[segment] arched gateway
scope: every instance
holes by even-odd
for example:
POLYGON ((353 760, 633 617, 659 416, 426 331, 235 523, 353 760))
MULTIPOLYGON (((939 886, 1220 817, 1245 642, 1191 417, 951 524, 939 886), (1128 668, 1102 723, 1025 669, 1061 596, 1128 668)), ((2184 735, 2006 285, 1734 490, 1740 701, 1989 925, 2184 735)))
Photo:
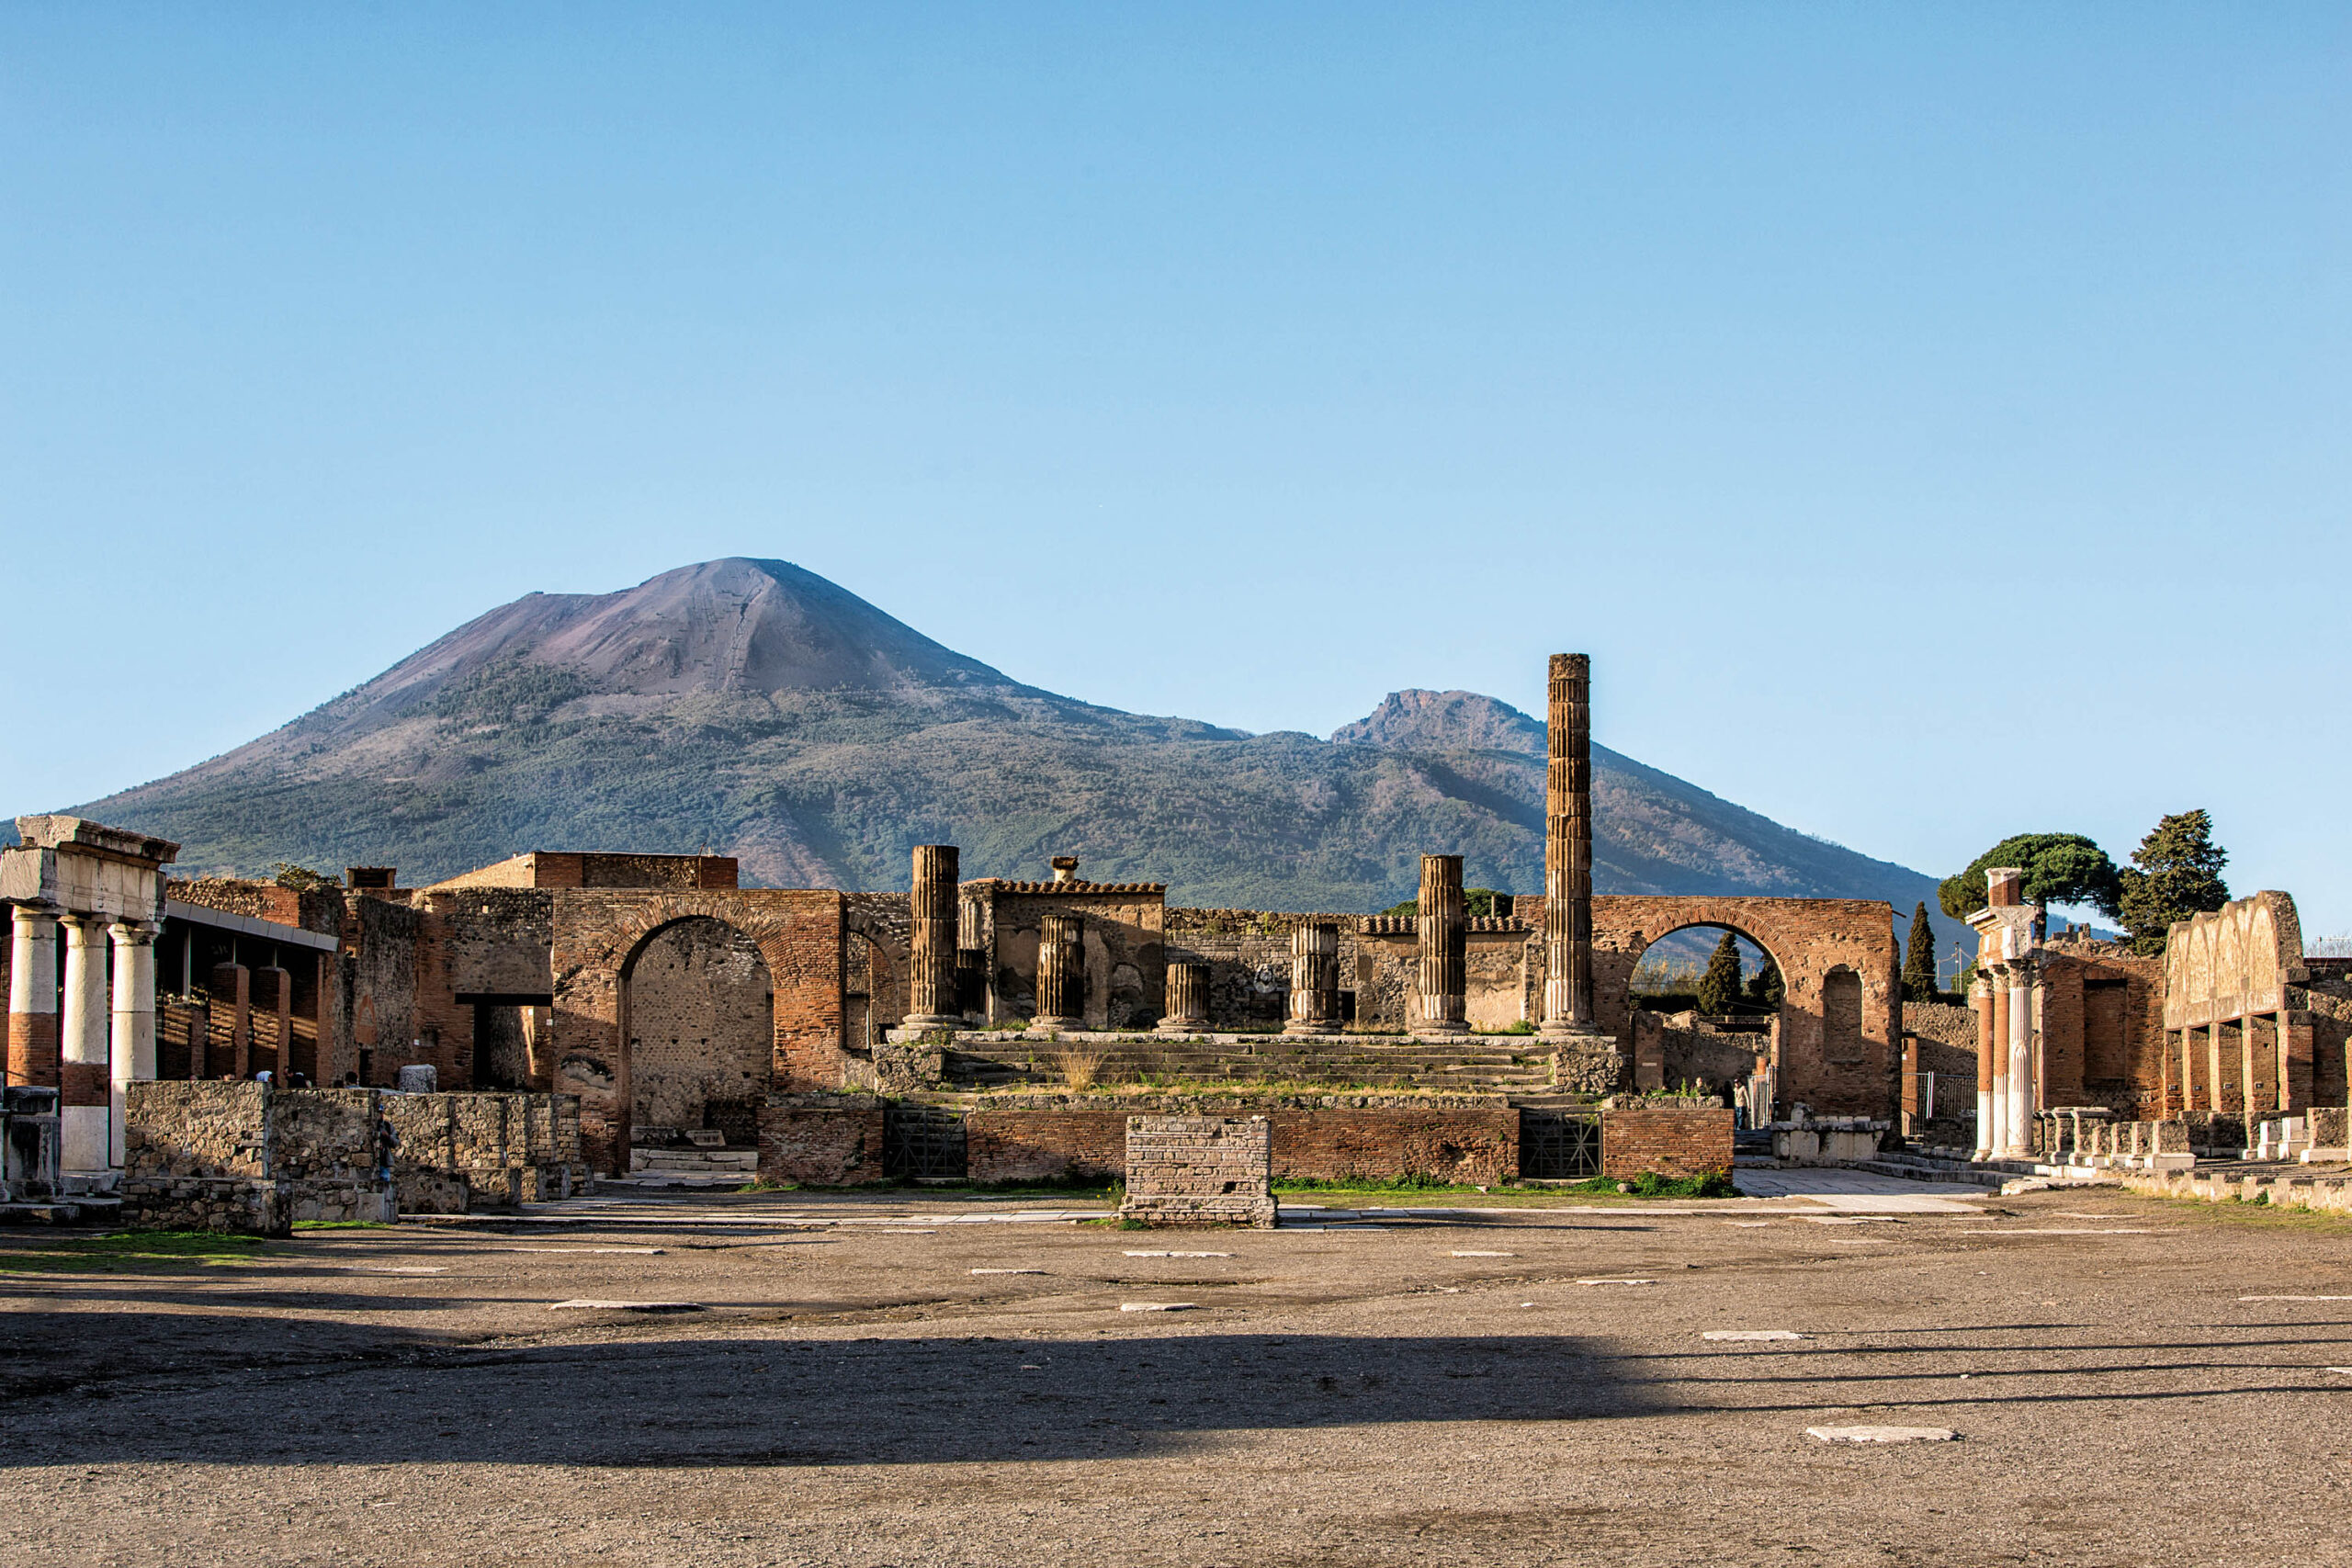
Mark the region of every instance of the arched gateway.
POLYGON ((1778 1022, 1776 1113, 1802 1101, 1817 1113, 1885 1115, 1897 1100, 1901 1056, 1899 953, 1889 904, 1868 900, 1603 895, 1593 897, 1595 1021, 1633 1050, 1630 984, 1645 950, 1661 938, 1695 927, 1725 928, 1760 948, 1779 968, 1785 989, 1778 1022))
POLYGON ((772 975, 756 942, 732 925, 710 916, 690 916, 662 926, 642 940, 622 968, 621 1008, 631 1126, 636 1139, 718 1131, 730 1146, 748 1147, 756 1144, 757 1111, 773 1081, 775 995, 772 975))

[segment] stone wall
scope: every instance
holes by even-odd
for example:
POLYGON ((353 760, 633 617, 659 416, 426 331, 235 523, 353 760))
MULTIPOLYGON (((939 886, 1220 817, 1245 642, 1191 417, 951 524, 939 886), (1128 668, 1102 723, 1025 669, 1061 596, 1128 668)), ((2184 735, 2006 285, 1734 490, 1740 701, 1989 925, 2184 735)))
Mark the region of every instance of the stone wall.
POLYGON ((366 1086, 395 1086, 400 1066, 429 1058, 411 1046, 423 1033, 417 1010, 418 952, 424 930, 424 917, 403 902, 355 893, 346 897, 343 949, 338 964, 341 981, 336 1036, 348 1043, 348 1057, 339 1053, 332 1068, 322 1042, 321 1081, 340 1082, 345 1073, 360 1072, 366 1086))
POLYGON ((1080 949, 1083 977, 1080 1014, 1091 1029, 1149 1025, 1161 1016, 1165 993, 1164 890, 1157 885, 1017 882, 981 878, 963 885, 961 901, 986 910, 980 938, 989 974, 988 1017, 990 1022, 1035 1016, 1038 942, 1043 916, 1071 913, 1081 918, 1080 949))
POLYGON ((772 1095, 759 1110, 759 1179, 764 1182, 828 1187, 858 1185, 882 1181, 886 1101, 867 1094, 772 1095))
POLYGON ((1263 1117, 1272 1129, 1273 1173, 1280 1180, 1393 1180, 1414 1175, 1461 1185, 1496 1184, 1515 1178, 1519 1168, 1519 1112, 1499 1096, 1094 1097, 1023 1094, 992 1098, 966 1115, 967 1168, 971 1179, 983 1182, 1112 1179, 1125 1168, 1125 1128, 1130 1114, 1250 1114, 1263 1117))
POLYGON ((1262 1117, 1241 1118, 1137 1115, 1127 1120, 1125 1135, 1126 1191, 1121 1216, 1158 1226, 1219 1224, 1273 1228, 1277 1208, 1272 1191, 1271 1124, 1262 1117))
POLYGON ((711 918, 695 918, 672 922, 653 934, 639 950, 632 964, 625 1014, 631 1088, 631 1124, 635 1130, 718 1128, 738 1147, 754 1141, 758 1109, 770 1092, 773 1078, 774 988, 757 942, 735 927, 711 918))
POLYGON ((582 1151, 578 1097, 517 1091, 381 1095, 380 1110, 394 1137, 392 1166, 401 1213, 463 1213, 481 1208, 559 1200, 584 1187, 588 1176, 582 1151))
POLYGON ((288 1235, 292 1212, 288 1185, 271 1173, 269 1087, 261 1083, 142 1081, 126 1086, 126 1163, 120 1185, 123 1224, 133 1228, 208 1230, 266 1235, 288 1235))
POLYGON ((1693 1177, 1717 1173, 1728 1176, 1732 1168, 1735 1114, 1730 1109, 1709 1107, 1687 1109, 1653 1106, 1603 1111, 1601 1117, 1602 1176, 1625 1180, 1649 1171, 1670 1177, 1693 1177))
MULTIPOLYGON (((1337 925, 1342 1017, 1351 1029, 1396 1032, 1408 1029, 1419 969, 1415 918, 1330 913, 1307 914, 1240 909, 1173 908, 1166 910, 1166 962, 1199 962, 1210 965, 1210 1027, 1219 1031, 1279 1027, 1284 1017, 1290 986, 1290 932, 1303 921, 1337 925)), ((1540 1011, 1541 963, 1530 959, 1531 929, 1512 918, 1478 917, 1470 920, 1465 939, 1465 1010, 1473 1029, 1495 1031, 1534 1019, 1540 1011)))
POLYGON ((386 1095, 379 1089, 349 1089, 277 1090, 268 1098, 268 1123, 272 1174, 285 1185, 289 1220, 392 1222, 398 1213, 386 1168, 391 1155, 382 1113, 386 1095))

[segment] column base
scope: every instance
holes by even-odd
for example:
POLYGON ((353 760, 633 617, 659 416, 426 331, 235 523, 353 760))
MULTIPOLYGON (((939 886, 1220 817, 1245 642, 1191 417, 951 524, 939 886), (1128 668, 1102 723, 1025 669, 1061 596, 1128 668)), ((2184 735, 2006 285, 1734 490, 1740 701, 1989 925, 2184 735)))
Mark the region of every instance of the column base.
POLYGON ((1083 1018, 1062 1016, 1041 1016, 1031 1020, 1029 1029, 1075 1032, 1086 1030, 1087 1026, 1083 1018))
POLYGON ((1471 1033, 1470 1025, 1465 1021, 1417 1022, 1408 1029, 1409 1034, 1415 1037, 1440 1038, 1460 1038, 1471 1033))
POLYGON ((1282 1032, 1287 1036, 1302 1036, 1325 1035, 1339 1032, 1339 1024, 1330 1021, 1305 1021, 1294 1020, 1285 1022, 1282 1032))
POLYGON ((1177 1019, 1164 1018, 1153 1028, 1156 1034, 1165 1036, 1194 1036, 1210 1033, 1210 1023, 1206 1018, 1192 1019, 1177 1019))
POLYGON ((908 1015, 902 1019, 899 1028, 907 1031, 923 1031, 943 1029, 960 1030, 969 1026, 963 1015, 908 1015))

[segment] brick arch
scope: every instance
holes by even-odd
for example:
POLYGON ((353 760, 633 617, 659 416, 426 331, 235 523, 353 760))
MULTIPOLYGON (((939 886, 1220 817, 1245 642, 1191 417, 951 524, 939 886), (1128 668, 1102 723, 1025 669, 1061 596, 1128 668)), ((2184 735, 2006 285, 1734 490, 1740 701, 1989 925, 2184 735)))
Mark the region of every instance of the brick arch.
POLYGON ((837 1086, 842 1078, 841 1027, 842 895, 828 890, 591 890, 569 892, 557 901, 552 935, 554 1089, 581 1096, 583 1154, 594 1169, 613 1174, 627 1168, 630 1113, 622 1013, 625 973, 655 932, 684 919, 707 918, 727 924, 752 941, 768 967, 774 999, 770 1089, 837 1086))
MULTIPOLYGON (((910 942, 903 922, 885 919, 871 908, 854 904, 844 910, 844 933, 864 938, 873 950, 873 968, 868 993, 876 1039, 887 1030, 897 1027, 910 1010, 909 988, 911 957, 910 942)), ((844 995, 854 988, 852 976, 845 972, 843 979, 844 995)))
POLYGON ((704 1115, 715 1117, 717 1125, 730 1128, 744 1099, 763 1100, 775 1082, 775 981, 773 969, 756 940, 731 920, 714 915, 682 915, 654 926, 631 943, 620 965, 619 1056, 615 1099, 622 1113, 633 1126, 648 1095, 660 1096, 677 1113, 667 1119, 654 1112, 653 1125, 704 1125, 704 1115), (664 1092, 662 1072, 639 1060, 641 1043, 658 1064, 665 1054, 653 1051, 639 1015, 639 969, 646 955, 667 935, 700 922, 717 927, 749 943, 760 964, 755 979, 763 995, 765 1049, 756 1034, 738 1037, 733 1046, 717 1039, 695 1069, 676 1059, 668 1062, 673 1085, 664 1092), (714 1095, 712 1089, 732 1089, 737 1092, 714 1095), (746 1073, 757 1075, 750 1083, 741 1081, 746 1073), (725 1068, 715 1079, 710 1074, 713 1067, 725 1068), (675 1087, 679 1077, 692 1089, 675 1087))
POLYGON ((1629 1060, 1633 1047, 1629 979, 1644 951, 1665 936, 1697 926, 1727 929, 1765 951, 1779 969, 1786 989, 1777 1026, 1777 1113, 1800 1101, 1821 1113, 1890 1116, 1897 1101, 1901 1039, 1899 964, 1892 905, 1877 901, 1753 897, 1603 895, 1593 898, 1595 1021, 1617 1037, 1629 1060), (1860 1050, 1838 1050, 1836 1061, 1825 1034, 1825 990, 1832 970, 1849 969, 1860 983, 1860 1050))

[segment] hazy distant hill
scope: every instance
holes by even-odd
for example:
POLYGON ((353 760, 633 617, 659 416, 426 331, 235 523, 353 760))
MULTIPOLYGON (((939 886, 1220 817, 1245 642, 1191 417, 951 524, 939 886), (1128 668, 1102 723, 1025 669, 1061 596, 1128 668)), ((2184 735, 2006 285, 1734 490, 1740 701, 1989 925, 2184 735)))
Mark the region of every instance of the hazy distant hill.
MULTIPOLYGON (((1475 693, 1400 692, 1327 741, 1299 733, 1250 735, 1192 720, 1129 715, 1031 688, 932 640, 832 583, 785 562, 730 558, 684 568, 613 595, 529 595, 467 624, 357 689, 230 754, 75 809, 183 841, 183 865, 252 874, 277 863, 399 864, 404 882, 425 882, 529 848, 715 849, 740 856, 747 883, 903 888, 912 843, 960 842, 967 874, 1043 874, 1049 854, 1077 853, 1090 877, 1165 880, 1179 902, 1336 910, 1381 908, 1410 893, 1420 852, 1462 852, 1473 884, 1535 891, 1542 883, 1543 723, 1475 693)), ((1934 902, 1930 878, 1789 829, 1671 776, 1596 746, 1597 884, 1600 891, 1752 892, 1934 902)))

